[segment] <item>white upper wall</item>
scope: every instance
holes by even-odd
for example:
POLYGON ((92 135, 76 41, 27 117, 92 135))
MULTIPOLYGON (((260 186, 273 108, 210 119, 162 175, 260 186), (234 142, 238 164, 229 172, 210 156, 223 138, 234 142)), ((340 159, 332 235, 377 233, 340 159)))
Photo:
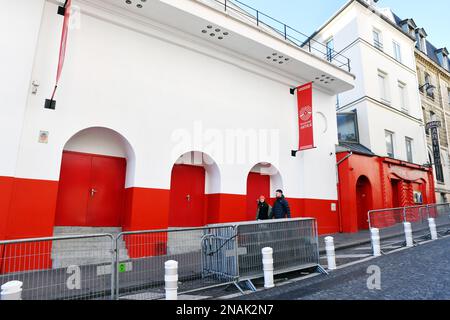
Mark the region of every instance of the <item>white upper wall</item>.
MULTIPOLYGON (((133 154, 132 169, 127 171, 127 186, 169 189, 172 166, 180 155, 193 150, 205 152, 217 162, 221 177, 220 186, 211 187, 210 192, 246 194, 247 175, 257 163, 269 162, 279 169, 286 195, 290 197, 337 200, 335 146, 337 139, 335 96, 328 92, 315 89, 313 97, 316 145, 316 149, 300 153, 295 159, 290 152, 298 146, 298 118, 296 98, 289 94, 290 85, 302 81, 228 54, 225 50, 214 49, 175 32, 162 39, 160 30, 153 29, 150 24, 138 24, 133 20, 118 16, 113 16, 86 5, 82 5, 80 29, 70 30, 65 66, 56 98, 56 111, 43 109, 44 100, 50 96, 53 87, 58 57, 62 17, 56 14, 56 5, 46 2, 34 67, 31 79, 41 83, 37 95, 29 95, 22 133, 16 177, 58 180, 63 149, 113 154, 133 154), (247 157, 241 162, 232 158, 243 154, 242 150, 218 148, 212 142, 235 135, 252 137, 255 132, 260 140, 255 140, 246 146, 262 151, 255 157, 247 157), (96 149, 95 144, 83 133, 66 145, 70 138, 82 130, 93 127, 109 128, 120 134, 132 150, 115 145, 122 140, 115 138, 96 149), (49 132, 49 144, 38 144, 37 137, 41 130, 49 132), (273 152, 264 152, 265 136, 274 139, 272 146, 273 152), (187 137, 194 141, 186 144, 187 137)), ((107 134, 94 137, 98 144, 108 138, 107 134)))
MULTIPOLYGON (((356 77, 355 89, 339 94, 340 111, 358 110, 360 142, 382 157, 387 155, 384 130, 393 130, 397 137, 398 143, 396 158, 406 161, 405 137, 413 138, 414 162, 421 164, 427 163, 425 138, 423 132, 423 117, 419 93, 414 54, 415 42, 401 31, 381 17, 380 11, 375 13, 362 5, 358 1, 354 1, 349 4, 314 37, 319 41, 325 41, 333 37, 336 52, 341 52, 351 59, 352 72, 356 77), (378 77, 379 72, 386 73, 386 96, 382 98, 382 92, 378 77), (374 46, 374 30, 378 31, 381 37, 382 51, 374 46), (405 106, 401 100, 399 85, 404 86, 405 98, 405 106), (396 53, 394 47, 394 42, 400 46, 400 62, 396 58, 396 53), (403 110, 402 106, 408 108, 407 113, 403 110), (391 120, 396 124, 390 125, 391 120)), ((382 12, 391 13, 390 9, 382 12)))
MULTIPOLYGON (((22 1, 0 0, 0 111, 0 135, 3 137, 0 142, 1 157, 0 166, 0 176, 15 176, 15 171, 25 109, 29 95, 31 74, 44 4, 45 0, 22 1)), ((34 135, 36 142, 39 135, 34 135)))

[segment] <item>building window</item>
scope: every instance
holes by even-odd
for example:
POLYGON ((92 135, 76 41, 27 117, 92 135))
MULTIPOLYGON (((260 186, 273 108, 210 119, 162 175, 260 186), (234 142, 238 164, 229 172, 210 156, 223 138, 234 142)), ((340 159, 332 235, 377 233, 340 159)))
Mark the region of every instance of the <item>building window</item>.
POLYGON ((379 30, 375 29, 373 29, 373 39, 374 45, 377 49, 382 50, 383 50, 383 45, 381 33, 379 30))
POLYGON ((439 63, 444 69, 449 70, 448 58, 447 51, 444 51, 444 49, 441 49, 437 54, 437 55, 439 62, 439 63))
POLYGON ((358 127, 357 114, 356 112, 352 112, 348 113, 337 113, 338 132, 339 142, 359 143, 358 127))
POLYGON ((401 55, 401 49, 400 44, 395 41, 393 41, 393 43, 394 57, 397 61, 402 62, 401 55))
POLYGON ((400 104, 401 110, 406 113, 409 113, 408 103, 407 98, 408 97, 407 93, 406 84, 400 81, 399 80, 398 85, 399 94, 400 104))
POLYGON ((393 158, 395 158, 394 147, 394 133, 386 130, 385 132, 385 136, 387 153, 388 157, 393 158))
POLYGON ((405 140, 406 145, 406 149, 407 161, 411 163, 413 163, 413 139, 406 137, 405 140))
POLYGON ((381 100, 387 103, 390 103, 388 95, 388 89, 387 78, 387 74, 381 71, 378 71, 378 80, 379 84, 380 96, 381 100))
POLYGON ((437 121, 437 117, 435 113, 432 111, 430 111, 430 121, 437 121))
POLYGON ((433 99, 434 99, 434 86, 432 85, 432 81, 431 76, 427 73, 425 73, 425 82, 426 86, 425 87, 427 96, 433 99))
POLYGON ((443 170, 443 166, 441 165, 436 165, 435 163, 435 166, 436 178, 439 183, 445 183, 444 175, 443 170))
POLYGON ((421 32, 420 30, 416 33, 417 47, 417 48, 421 51, 426 54, 427 53, 426 38, 421 32))
POLYGON ((450 106, 450 88, 447 88, 447 91, 448 103, 450 106))
POLYGON ((334 48, 334 39, 332 38, 326 42, 326 44, 327 60, 331 62, 333 58, 334 48))

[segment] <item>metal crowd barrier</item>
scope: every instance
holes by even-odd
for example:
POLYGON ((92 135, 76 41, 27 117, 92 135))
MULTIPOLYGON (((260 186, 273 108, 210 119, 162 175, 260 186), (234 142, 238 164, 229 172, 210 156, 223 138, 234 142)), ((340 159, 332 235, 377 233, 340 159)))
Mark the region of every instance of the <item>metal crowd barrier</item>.
POLYGON ((255 289, 250 280, 264 276, 261 250, 266 247, 273 248, 275 274, 314 268, 320 270, 317 224, 315 219, 285 219, 277 220, 217 225, 200 228, 123 232, 115 237, 111 234, 79 235, 19 240, 0 241, 0 285, 13 281, 23 282, 22 300, 112 299, 149 300, 165 299, 165 261, 172 260, 178 261, 178 291, 180 295, 231 284, 243 291, 239 283, 245 281, 251 289, 255 289))
POLYGON ((254 222, 240 223, 236 225, 237 232, 238 258, 239 278, 241 281, 254 279, 263 277, 262 248, 269 247, 273 248, 274 270, 274 274, 280 274, 317 267, 319 266, 319 245, 316 219, 284 219, 282 220, 273 220, 263 223, 254 222))
POLYGON ((368 212, 369 229, 376 228, 380 230, 381 248, 385 250, 395 249, 405 245, 404 228, 404 223, 408 221, 411 225, 414 240, 417 241, 431 238, 428 220, 430 218, 434 218, 441 233, 448 233, 450 225, 450 204, 435 204, 433 205, 426 205, 374 210, 368 212))
POLYGON ((183 294, 233 283, 238 278, 235 262, 236 251, 235 244, 235 229, 231 225, 226 227, 181 229, 129 232, 119 234, 116 241, 118 247, 117 253, 118 257, 123 250, 127 250, 129 258, 124 260, 117 258, 116 281, 116 297, 121 299, 138 300, 154 300, 163 299, 165 295, 164 286, 164 263, 169 260, 174 260, 178 262, 179 294, 183 294), (119 243, 124 243, 123 249, 119 248, 119 243))
POLYGON ((421 209, 427 212, 422 214, 429 216, 427 218, 434 218, 436 223, 438 233, 443 234, 450 234, 450 203, 444 203, 446 204, 429 205, 421 209))
POLYGON ((23 283, 22 300, 59 300, 112 299, 114 286, 113 279, 113 270, 115 265, 114 246, 113 236, 109 234, 100 234, 96 235, 67 236, 18 240, 0 241, 0 286, 10 281, 19 281, 23 283))

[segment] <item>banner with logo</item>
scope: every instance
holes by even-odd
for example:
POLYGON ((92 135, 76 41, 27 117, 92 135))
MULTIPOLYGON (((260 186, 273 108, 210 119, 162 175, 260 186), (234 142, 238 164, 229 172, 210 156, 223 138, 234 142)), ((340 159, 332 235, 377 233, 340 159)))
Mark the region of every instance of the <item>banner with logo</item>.
POLYGON ((299 119, 299 151, 309 150, 315 148, 314 142, 313 119, 313 114, 312 93, 313 83, 308 83, 297 88, 298 107, 299 119))

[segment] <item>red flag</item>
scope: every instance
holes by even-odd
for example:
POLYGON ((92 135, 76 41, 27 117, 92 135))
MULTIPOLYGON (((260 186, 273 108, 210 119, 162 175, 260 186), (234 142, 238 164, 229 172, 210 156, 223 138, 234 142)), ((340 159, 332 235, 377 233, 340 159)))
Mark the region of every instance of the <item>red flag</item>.
POLYGON ((301 151, 315 148, 314 142, 313 119, 312 91, 312 82, 297 88, 298 107, 299 119, 299 151, 301 151))
POLYGON ((65 59, 66 46, 67 42, 69 25, 70 19, 71 10, 71 6, 72 0, 67 0, 67 2, 65 8, 65 12, 62 33, 60 47, 59 59, 57 71, 56 82, 54 90, 52 96, 51 100, 54 100, 54 96, 56 92, 58 86, 62 71, 65 59))

